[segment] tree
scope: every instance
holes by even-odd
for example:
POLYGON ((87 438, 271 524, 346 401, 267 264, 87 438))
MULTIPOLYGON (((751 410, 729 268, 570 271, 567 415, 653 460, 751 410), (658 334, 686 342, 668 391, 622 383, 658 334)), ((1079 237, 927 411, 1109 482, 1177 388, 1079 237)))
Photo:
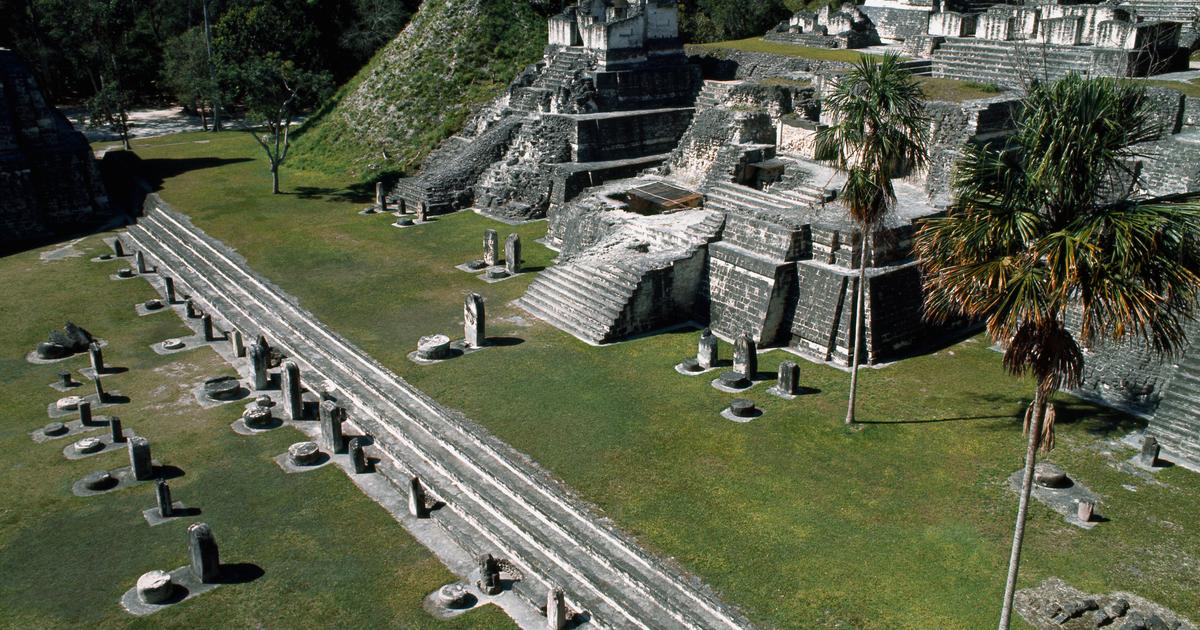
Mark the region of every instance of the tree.
POLYGON ((288 0, 277 0, 273 3, 236 5, 226 12, 217 25, 214 42, 225 91, 236 96, 246 113, 245 129, 252 134, 268 158, 272 180, 272 193, 279 194, 279 168, 287 158, 290 148, 290 127, 296 114, 319 103, 333 87, 329 72, 319 70, 311 52, 318 34, 305 19, 302 4, 288 0))
POLYGON ((1007 630, 1010 620, 1037 451, 1053 448, 1054 411, 1049 399, 1061 388, 1079 385, 1083 368, 1083 348, 1133 335, 1164 355, 1176 353, 1186 339, 1182 323, 1194 315, 1200 283, 1200 258, 1196 238, 1200 225, 1200 193, 1146 199, 1138 194, 1136 145, 1159 136, 1143 90, 1111 79, 1086 79, 1073 75, 1052 84, 1034 84, 1025 98, 1015 134, 1007 140, 966 148, 953 180, 957 201, 944 217, 927 220, 917 232, 914 245, 925 274, 927 316, 939 321, 962 316, 985 320, 989 337, 1004 347, 1003 365, 1013 375, 1031 375, 1035 383, 1034 399, 1027 410, 1024 430, 1028 435, 1025 464, 999 628, 1007 630), (1067 326, 1068 312, 1079 326, 1067 326))
POLYGON ((847 178, 840 195, 860 233, 861 249, 857 287, 851 379, 846 424, 854 423, 859 368, 864 336, 864 305, 866 297, 866 269, 873 238, 897 200, 891 180, 910 169, 923 167, 927 161, 927 122, 924 99, 920 85, 910 73, 899 66, 899 56, 889 54, 880 59, 864 56, 847 72, 836 79, 836 85, 824 102, 836 121, 832 125, 819 131, 817 141, 819 153, 832 156, 834 166, 845 173, 847 178))
POLYGON ((204 129, 208 131, 208 121, 207 112, 211 109, 216 86, 212 76, 203 27, 195 27, 164 43, 164 65, 162 71, 162 80, 180 102, 193 109, 201 116, 204 129))

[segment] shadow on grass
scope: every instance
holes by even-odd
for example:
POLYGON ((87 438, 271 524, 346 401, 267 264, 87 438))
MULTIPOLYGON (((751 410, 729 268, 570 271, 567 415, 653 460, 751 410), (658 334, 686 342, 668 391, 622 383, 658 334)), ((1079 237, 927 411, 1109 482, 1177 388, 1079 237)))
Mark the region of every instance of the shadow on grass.
POLYGON ((194 158, 150 158, 141 160, 141 166, 139 175, 148 181, 155 191, 161 190, 163 181, 168 178, 174 177, 189 172, 206 169, 218 168, 226 165, 254 161, 250 158, 231 158, 198 157, 194 158))
POLYGON ((265 575, 265 571, 258 565, 251 563, 234 563, 230 564, 222 564, 219 569, 219 574, 214 582, 221 584, 239 584, 251 582, 260 578, 265 575))
POLYGON ((525 340, 517 337, 509 337, 503 336, 501 337, 488 337, 486 340, 486 345, 496 347, 509 347, 519 345, 525 342, 525 340))
POLYGON ((154 466, 153 471, 154 477, 165 480, 170 480, 179 478, 184 476, 185 472, 181 469, 172 465, 164 465, 162 466, 154 466))
POLYGON ((943 418, 925 419, 891 420, 856 420, 856 424, 873 425, 897 425, 941 423, 986 420, 997 420, 1004 419, 1017 420, 1018 417, 1010 415, 982 415, 978 416, 967 416, 943 418))
POLYGON ((299 186, 290 191, 284 190, 282 194, 294 195, 302 199, 311 199, 326 200, 349 203, 370 203, 374 201, 374 183, 363 182, 339 189, 325 187, 299 186))

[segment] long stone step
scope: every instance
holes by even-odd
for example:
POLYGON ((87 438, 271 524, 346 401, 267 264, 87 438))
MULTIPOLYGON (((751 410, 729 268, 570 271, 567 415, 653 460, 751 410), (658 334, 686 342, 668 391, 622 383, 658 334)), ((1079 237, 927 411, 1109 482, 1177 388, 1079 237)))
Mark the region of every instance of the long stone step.
POLYGON ((537 280, 527 289, 526 294, 537 296, 548 304, 558 305, 572 319, 579 320, 583 327, 591 329, 602 335, 608 332, 616 321, 625 305, 615 306, 609 302, 603 302, 581 292, 573 287, 569 281, 563 281, 560 276, 537 280))
POLYGON ((624 307, 624 301, 621 297, 632 293, 636 288, 636 284, 630 286, 625 280, 616 280, 595 269, 576 264, 558 264, 545 271, 557 269, 564 281, 573 283, 586 288, 593 294, 603 298, 607 303, 614 304, 620 302, 620 307, 624 307))
POLYGON ((527 293, 517 300, 515 304, 530 314, 564 332, 592 345, 600 345, 606 341, 604 332, 582 327, 577 321, 563 316, 557 311, 555 305, 536 295, 531 295, 527 293))
POLYGON ((569 591, 572 605, 588 609, 599 626, 608 627, 746 627, 749 622, 645 552, 626 537, 591 516, 590 509, 564 493, 549 477, 533 473, 529 464, 477 426, 458 419, 316 321, 274 287, 248 271, 243 262, 181 219, 155 210, 130 231, 137 244, 204 297, 226 319, 244 331, 262 331, 286 353, 339 386, 339 392, 378 433, 382 444, 400 444, 395 459, 415 458, 437 496, 447 498, 447 508, 475 529, 535 582, 561 585, 569 591))

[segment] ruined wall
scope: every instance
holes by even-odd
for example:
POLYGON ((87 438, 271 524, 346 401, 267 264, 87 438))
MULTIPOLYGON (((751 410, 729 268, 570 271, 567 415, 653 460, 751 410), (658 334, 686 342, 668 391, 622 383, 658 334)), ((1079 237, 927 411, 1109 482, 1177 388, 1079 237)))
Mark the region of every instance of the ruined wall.
POLYGON ((28 65, 12 51, 0 48, 0 246, 26 240, 76 232, 93 226, 109 217, 112 210, 92 152, 84 136, 76 131, 65 117, 45 101, 28 65))

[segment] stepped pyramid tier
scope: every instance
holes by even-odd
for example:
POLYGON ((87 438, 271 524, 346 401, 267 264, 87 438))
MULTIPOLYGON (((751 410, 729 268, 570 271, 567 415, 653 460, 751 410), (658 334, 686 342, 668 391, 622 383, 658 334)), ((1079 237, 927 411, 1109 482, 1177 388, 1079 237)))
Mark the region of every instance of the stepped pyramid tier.
POLYGON ((676 4, 654 0, 619 2, 581 1, 550 19, 550 36, 544 60, 516 77, 504 96, 483 109, 466 129, 450 139, 429 157, 416 177, 400 181, 390 196, 406 208, 423 205, 431 215, 474 206, 491 215, 520 220, 543 217, 551 205, 567 202, 589 186, 630 176, 661 163, 690 124, 696 96, 701 86, 700 69, 688 63, 679 41, 676 4))
POLYGON ((112 217, 111 206, 88 142, 59 111, 46 102, 30 68, 16 53, 0 47, 0 197, 0 247, 28 240, 73 233, 92 227, 112 217))
POLYGON ((881 44, 880 37, 871 18, 852 3, 844 3, 837 10, 827 5, 817 12, 800 11, 765 35, 765 39, 815 47, 856 49, 881 44))

